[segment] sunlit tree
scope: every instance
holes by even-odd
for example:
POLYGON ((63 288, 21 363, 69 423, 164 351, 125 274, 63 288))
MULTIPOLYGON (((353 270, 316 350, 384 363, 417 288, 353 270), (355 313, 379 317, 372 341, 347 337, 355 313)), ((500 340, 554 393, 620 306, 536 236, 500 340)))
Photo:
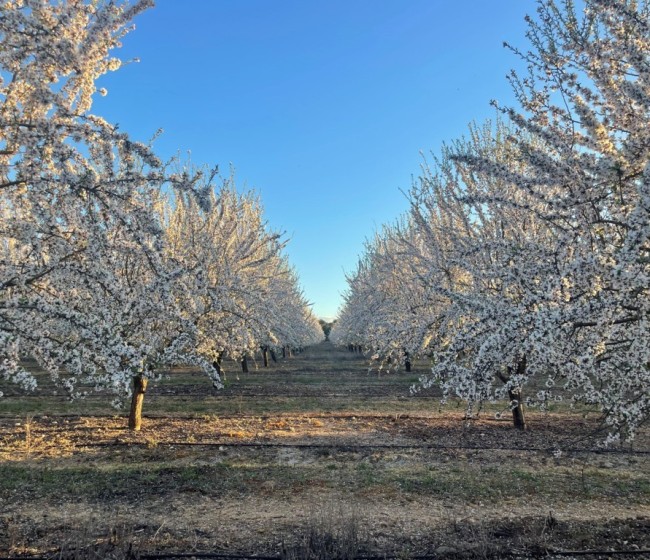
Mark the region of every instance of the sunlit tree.
MULTIPOLYGON (((518 52, 528 65, 528 75, 510 77, 521 108, 500 108, 509 123, 472 129, 469 139, 451 143, 424 173, 411 192, 410 234, 401 233, 401 250, 390 246, 388 260, 373 250, 350 282, 351 290, 340 320, 348 338, 361 335, 358 310, 366 304, 363 294, 370 294, 372 305, 396 307, 399 292, 384 283, 404 263, 410 263, 414 282, 419 283, 427 309, 418 327, 409 329, 415 346, 428 347, 434 362, 433 373, 423 384, 440 383, 447 394, 460 396, 471 404, 507 396, 517 427, 525 427, 522 402, 544 406, 554 399, 564 398, 600 407, 610 427, 610 438, 632 438, 637 427, 647 418, 650 405, 648 318, 649 151, 650 43, 648 3, 619 0, 588 0, 580 11, 569 1, 539 0, 538 18, 528 18, 531 52, 518 52), (521 391, 534 378, 546 388, 528 397, 521 391), (362 290, 370 283, 381 292, 362 290)), ((380 334, 397 340, 404 321, 396 313, 380 334)))
POLYGON ((192 332, 178 326, 168 293, 176 273, 161 260, 162 230, 154 206, 165 183, 182 192, 192 190, 195 179, 186 174, 169 174, 148 146, 132 141, 129 136, 90 111, 94 95, 107 93, 96 89, 96 79, 122 64, 109 53, 119 45, 131 19, 151 3, 91 3, 80 1, 54 3, 44 0, 0 3, 0 377, 34 389, 35 379, 19 364, 22 356, 31 356, 74 397, 79 395, 78 380, 124 395, 129 393, 131 379, 160 359, 175 359, 185 352, 192 332))
POLYGON ((538 18, 528 20, 532 51, 519 53, 528 64, 527 76, 511 75, 521 109, 502 109, 519 129, 511 137, 522 166, 513 169, 493 159, 459 153, 460 159, 481 180, 500 180, 517 189, 516 205, 530 216, 542 221, 554 237, 552 261, 528 259, 530 267, 518 273, 540 276, 541 282, 534 297, 550 302, 533 309, 536 323, 531 344, 536 350, 539 362, 536 368, 549 368, 548 393, 558 384, 571 393, 573 398, 600 406, 611 428, 611 437, 632 437, 636 428, 647 417, 650 406, 648 323, 648 256, 650 165, 650 7, 646 1, 588 0, 579 11, 572 2, 539 1, 538 18))
POLYGON ((194 196, 179 196, 167 213, 167 252, 170 259, 180 265, 186 272, 177 286, 176 299, 185 317, 196 326, 199 353, 214 364, 214 368, 221 374, 223 357, 241 361, 261 350, 265 353, 272 348, 307 345, 315 342, 314 332, 322 334, 320 327, 316 329, 313 318, 299 289, 298 280, 282 251, 284 244, 279 234, 268 229, 259 199, 252 193, 239 193, 231 178, 224 181, 220 189, 210 194, 211 202, 207 209, 200 206, 194 196))

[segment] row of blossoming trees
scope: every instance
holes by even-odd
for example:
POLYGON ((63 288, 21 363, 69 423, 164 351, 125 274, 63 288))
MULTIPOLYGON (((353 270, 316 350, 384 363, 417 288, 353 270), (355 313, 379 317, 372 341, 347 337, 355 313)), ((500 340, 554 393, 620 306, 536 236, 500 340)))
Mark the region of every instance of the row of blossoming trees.
POLYGON ((650 411, 650 7, 644 0, 587 0, 579 13, 571 1, 538 0, 538 17, 527 21, 531 52, 517 52, 527 64, 527 75, 510 75, 520 108, 500 107, 498 122, 471 127, 468 137, 445 146, 410 189, 410 212, 370 240, 356 270, 350 277, 346 302, 331 338, 339 343, 361 345, 381 359, 404 360, 417 355, 432 358, 432 373, 421 381, 424 387, 439 383, 446 396, 457 396, 473 404, 503 398, 510 400, 516 427, 525 428, 524 401, 542 406, 562 397, 600 407, 609 425, 610 439, 631 439, 650 411), (527 394, 523 388, 534 383, 537 388, 527 394))
POLYGON ((90 112, 93 95, 107 93, 96 88, 97 78, 120 67, 121 61, 109 55, 127 31, 131 18, 150 4, 146 1, 125 4, 84 1, 9 0, 0 2, 0 378, 33 390, 37 383, 20 361, 30 356, 74 397, 80 395, 79 383, 108 389, 120 398, 130 393, 133 378, 139 398, 134 400, 132 424, 135 428, 147 377, 161 364, 193 364, 203 368, 219 387, 222 356, 240 359, 262 347, 303 346, 322 339, 322 331, 299 289, 297 278, 283 253, 283 241, 265 225, 259 200, 251 194, 239 194, 230 180, 188 168, 173 172, 154 155, 151 147, 131 140, 127 134, 90 112))

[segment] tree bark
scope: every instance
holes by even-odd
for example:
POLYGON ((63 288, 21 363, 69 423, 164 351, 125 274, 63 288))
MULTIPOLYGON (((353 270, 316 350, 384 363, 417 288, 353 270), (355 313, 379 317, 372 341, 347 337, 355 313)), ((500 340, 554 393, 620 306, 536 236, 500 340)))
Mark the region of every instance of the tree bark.
POLYGON ((408 352, 405 352, 405 371, 408 373, 412 372, 411 371, 411 364, 410 357, 408 352))
POLYGON ((517 405, 512 408, 513 422, 515 428, 522 430, 527 430, 527 425, 525 420, 524 407, 522 397, 522 393, 521 388, 515 388, 517 389, 507 391, 511 402, 516 401, 517 405))
POLYGON ((218 353, 216 358, 212 363, 213 368, 214 368, 219 376, 223 376, 223 372, 221 367, 222 357, 222 352, 218 353))
POLYGON ((269 367, 268 347, 264 346, 260 349, 262 350, 263 362, 264 367, 269 367))
POLYGON ((223 352, 218 352, 216 358, 212 363, 212 365, 215 370, 219 376, 222 380, 226 380, 226 374, 221 365, 222 364, 223 352))
POLYGON ((242 360, 241 361, 242 371, 243 373, 247 373, 249 372, 248 365, 247 356, 243 356, 242 360))
MULTIPOLYGON (((514 427, 521 430, 527 430, 527 425, 525 417, 523 400, 521 387, 514 387, 508 390, 508 396, 512 407, 513 423, 514 427), (516 403, 513 407, 512 403, 516 403)), ((526 372, 527 363, 526 360, 526 356, 523 356, 517 364, 516 370, 516 374, 523 376, 526 372)), ((509 365, 507 376, 500 372, 497 372, 497 376, 504 384, 510 381, 512 373, 512 369, 509 365)))
POLYGON ((142 411, 144 396, 148 383, 148 379, 142 375, 138 375, 133 378, 133 392, 128 425, 130 430, 138 431, 141 429, 142 417, 142 411))

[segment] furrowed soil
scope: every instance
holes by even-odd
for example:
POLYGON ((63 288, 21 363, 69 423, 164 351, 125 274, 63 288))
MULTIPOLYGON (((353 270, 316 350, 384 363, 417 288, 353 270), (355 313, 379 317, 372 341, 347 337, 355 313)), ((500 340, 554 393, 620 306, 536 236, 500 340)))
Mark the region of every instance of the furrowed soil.
POLYGON ((509 557, 650 558, 650 433, 646 427, 631 445, 603 449, 604 432, 597 412, 558 406, 545 414, 528 411, 529 431, 513 430, 504 406, 493 406, 468 420, 460 403, 441 404, 435 390, 411 394, 410 388, 427 369, 427 363, 416 363, 413 373, 370 370, 367 359, 324 343, 299 354, 241 374, 229 363, 225 389, 216 391, 204 374, 186 369, 173 370, 149 384, 142 432, 129 432, 124 415, 109 407, 110 396, 90 391, 86 399, 69 403, 44 376, 36 393, 26 395, 8 387, 0 404, 0 556, 40 556, 62 558, 133 558, 178 553, 252 555, 280 558, 502 558, 509 557))

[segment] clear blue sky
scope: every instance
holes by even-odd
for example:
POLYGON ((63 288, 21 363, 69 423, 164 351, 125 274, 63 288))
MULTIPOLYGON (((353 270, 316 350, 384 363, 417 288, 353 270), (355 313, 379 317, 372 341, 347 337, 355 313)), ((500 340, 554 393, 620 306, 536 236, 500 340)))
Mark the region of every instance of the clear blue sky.
POLYGON ((318 317, 334 317, 345 289, 344 271, 353 272, 365 239, 384 223, 392 221, 408 207, 401 190, 408 188, 421 163, 420 152, 436 151, 442 143, 463 135, 469 122, 495 116, 489 99, 512 103, 513 97, 505 77, 510 68, 522 66, 516 57, 502 46, 504 40, 526 48, 524 14, 535 12, 534 0, 158 0, 156 6, 136 18, 137 29, 126 37, 119 55, 124 59, 139 57, 140 63, 127 65, 99 82, 110 91, 106 98, 97 97, 93 109, 136 139, 147 140, 161 127, 165 132, 155 143, 156 152, 165 159, 190 150, 195 164, 219 164, 222 171, 234 165, 238 185, 260 192, 270 225, 290 236, 288 255, 298 271, 306 295, 318 317))

